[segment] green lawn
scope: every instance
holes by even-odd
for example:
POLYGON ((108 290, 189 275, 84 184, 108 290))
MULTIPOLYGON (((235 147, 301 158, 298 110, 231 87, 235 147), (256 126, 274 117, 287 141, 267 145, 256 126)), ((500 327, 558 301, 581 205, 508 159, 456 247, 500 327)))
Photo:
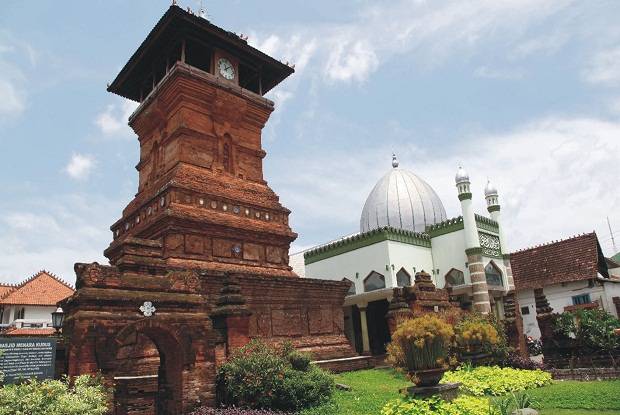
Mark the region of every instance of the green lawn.
MULTIPOLYGON (((620 380, 613 381, 598 381, 586 382, 570 381, 556 382, 552 385, 537 389, 531 390, 528 393, 538 401, 541 409, 578 409, 582 412, 562 412, 562 414, 578 414, 587 413, 583 410, 590 410, 589 414, 594 410, 616 410, 610 413, 616 413, 620 414, 620 380)), ((553 411, 548 411, 544 413, 557 413, 553 411)))
MULTIPOLYGON (((352 387, 351 391, 337 391, 331 403, 302 413, 304 415, 379 415, 381 409, 386 402, 399 396, 398 390, 403 387, 412 385, 403 376, 390 369, 373 369, 336 375, 336 381, 352 387)), ((527 391, 540 403, 541 415, 620 415, 620 381, 598 381, 587 382, 565 381, 556 382, 552 385, 527 391)))
POLYGON ((378 415, 381 409, 387 401, 399 397, 399 389, 411 385, 404 376, 390 369, 374 369, 345 373, 336 375, 336 382, 350 386, 352 391, 336 391, 332 403, 301 413, 305 415, 322 415, 345 414, 349 415, 368 414, 378 415))
POLYGON ((551 409, 547 409, 539 411, 539 415, 620 415, 620 411, 616 410, 598 410, 594 413, 592 410, 582 409, 561 409, 553 408, 551 409))

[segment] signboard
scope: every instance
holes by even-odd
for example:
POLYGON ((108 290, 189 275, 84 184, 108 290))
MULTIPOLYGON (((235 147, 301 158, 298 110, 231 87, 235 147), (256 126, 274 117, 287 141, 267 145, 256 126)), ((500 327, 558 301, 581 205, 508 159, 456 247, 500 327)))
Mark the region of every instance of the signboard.
POLYGON ((16 380, 34 377, 38 379, 48 379, 54 377, 56 346, 56 338, 38 338, 26 337, 22 338, 0 337, 0 370, 4 375, 4 384, 14 383, 16 380))

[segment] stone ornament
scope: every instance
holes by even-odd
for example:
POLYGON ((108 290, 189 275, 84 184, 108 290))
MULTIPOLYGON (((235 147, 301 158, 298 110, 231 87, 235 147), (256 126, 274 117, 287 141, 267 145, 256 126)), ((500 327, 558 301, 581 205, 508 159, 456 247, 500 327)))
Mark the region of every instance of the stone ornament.
POLYGON ((155 313, 156 309, 150 301, 145 301, 142 306, 139 307, 139 309, 143 314, 146 317, 150 317, 155 313))
POLYGON ((499 237, 482 233, 480 233, 479 238, 480 244, 483 249, 483 252, 488 255, 497 256, 501 255, 501 249, 499 237))

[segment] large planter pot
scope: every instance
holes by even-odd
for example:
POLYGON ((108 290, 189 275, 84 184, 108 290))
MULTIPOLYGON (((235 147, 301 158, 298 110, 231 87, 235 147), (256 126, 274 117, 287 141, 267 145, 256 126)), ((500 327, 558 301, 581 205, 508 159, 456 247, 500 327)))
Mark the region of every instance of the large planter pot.
POLYGON ((426 370, 410 371, 409 374, 415 381, 416 386, 424 387, 433 386, 437 385, 442 378, 444 373, 447 369, 442 367, 440 368, 428 369, 426 370))
POLYGON ((475 366, 480 365, 486 363, 490 360, 491 354, 479 351, 475 352, 474 351, 470 352, 461 352, 461 359, 462 361, 470 363, 475 366))

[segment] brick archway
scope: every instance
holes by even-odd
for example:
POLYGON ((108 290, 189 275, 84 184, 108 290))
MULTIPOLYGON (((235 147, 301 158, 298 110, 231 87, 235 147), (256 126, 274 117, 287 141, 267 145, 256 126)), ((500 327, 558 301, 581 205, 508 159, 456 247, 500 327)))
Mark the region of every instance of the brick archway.
POLYGON ((167 324, 148 318, 131 323, 120 330, 114 340, 116 350, 112 367, 115 374, 116 392, 115 400, 116 404, 115 413, 119 415, 123 415, 138 407, 145 406, 145 414, 176 414, 181 412, 183 397, 183 369, 186 358, 181 336, 167 324), (150 342, 156 349, 158 359, 154 368, 153 364, 153 351, 147 347, 150 342), (128 349, 133 351, 133 354, 127 354, 128 349), (150 373, 155 367, 156 373, 150 373))

